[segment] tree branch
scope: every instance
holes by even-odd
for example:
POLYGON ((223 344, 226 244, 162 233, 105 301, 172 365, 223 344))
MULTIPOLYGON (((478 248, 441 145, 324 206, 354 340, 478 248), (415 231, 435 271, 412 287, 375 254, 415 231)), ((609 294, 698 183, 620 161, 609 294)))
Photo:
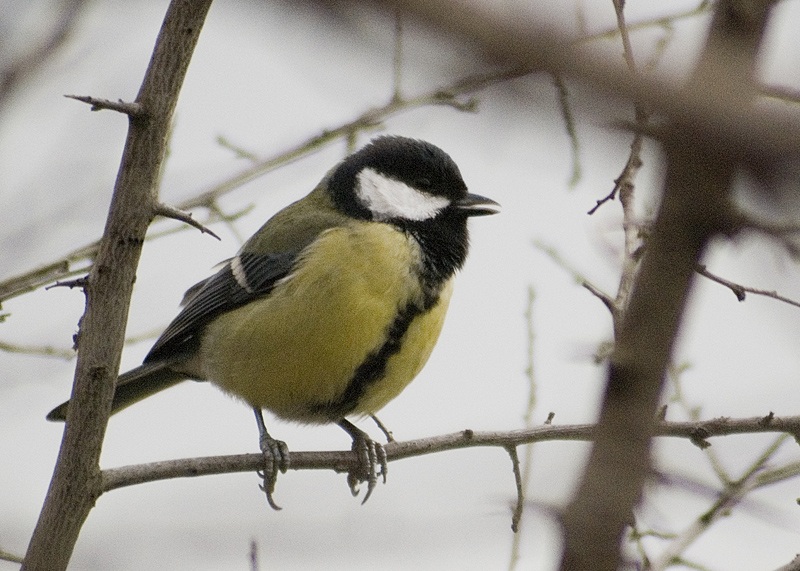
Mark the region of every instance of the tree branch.
POLYGON ((211 0, 174 0, 169 7, 147 71, 136 101, 144 110, 143 114, 131 117, 128 135, 105 229, 86 287, 87 305, 81 324, 74 387, 59 455, 49 489, 26 555, 22 570, 59 571, 67 567, 81 528, 102 489, 98 463, 120 361, 129 304, 142 244, 156 204, 157 185, 172 116, 185 75, 211 0))
MULTIPOLYGON (((434 2, 427 0, 372 0, 371 3, 402 10, 433 26, 441 33, 449 34, 483 50, 488 59, 535 70, 557 73, 581 82, 587 87, 620 99, 639 102, 652 112, 662 114, 681 123, 686 137, 698 138, 713 144, 719 153, 728 153, 755 167, 774 166, 779 173, 787 160, 800 157, 800 121, 769 109, 753 108, 743 115, 736 92, 715 89, 709 86, 687 90, 671 76, 652 74, 633 76, 626 67, 611 59, 602 51, 585 50, 585 46, 538 23, 494 8, 488 3, 441 0, 434 2)), ((712 57, 705 65, 717 77, 726 77, 728 61, 724 58, 712 57)))
POLYGON ((698 264, 696 268, 697 273, 717 283, 726 287, 731 290, 740 302, 745 301, 747 293, 768 297, 788 304, 796 307, 800 307, 800 302, 786 297, 779 294, 773 290, 765 290, 742 285, 725 279, 708 271, 704 264, 698 264))
POLYGON ((672 565, 674 561, 715 522, 725 515, 734 507, 751 491, 759 486, 759 475, 768 461, 777 451, 780 446, 785 440, 785 434, 775 440, 745 472, 738 480, 729 483, 710 508, 695 519, 690 526, 677 536, 650 566, 650 571, 663 571, 672 565))
MULTIPOLYGON (((525 69, 515 68, 479 75, 473 75, 460 79, 449 85, 439 87, 415 97, 406 99, 393 99, 385 105, 365 111, 352 120, 307 139, 284 151, 264 159, 255 160, 253 164, 239 173, 178 204, 176 209, 185 210, 200 207, 216 210, 217 199, 260 176, 308 155, 356 131, 376 126, 396 114, 432 105, 446 105, 462 111, 475 110, 475 100, 471 98, 464 102, 460 97, 497 83, 510 80, 528 73, 525 69)), ((86 260, 91 260, 96 256, 99 246, 99 240, 72 251, 58 260, 0 282, 0 303, 61 279, 86 273, 90 267, 79 263, 86 260)))
POLYGON ((394 92, 386 104, 365 111, 350 121, 329 129, 277 154, 255 162, 248 168, 188 200, 181 203, 178 207, 185 210, 197 207, 207 207, 223 195, 266 173, 288 164, 321 149, 335 141, 362 130, 374 128, 391 117, 406 111, 433 105, 447 106, 463 112, 473 112, 477 105, 474 99, 461 100, 460 96, 477 91, 486 87, 531 73, 530 68, 517 66, 489 73, 465 77, 449 85, 438 87, 430 91, 414 97, 399 97, 394 92))
MULTIPOLYGON (((590 424, 568 425, 545 424, 529 428, 507 431, 474 431, 469 429, 454 433, 408 441, 393 441, 384 445, 388 462, 455 450, 478 447, 497 447, 506 450, 527 444, 551 441, 592 441, 598 425, 590 424)), ((263 457, 260 453, 180 459, 128 466, 103 470, 101 488, 105 492, 132 485, 169 479, 254 471, 263 468, 263 457)), ((683 438, 693 442, 701 435, 703 439, 736 435, 767 433, 784 433, 800 439, 800 416, 779 417, 767 416, 735 419, 725 417, 695 422, 660 422, 653 429, 653 436, 683 438)), ((290 451, 289 470, 330 470, 344 474, 357 465, 358 454, 350 450, 337 451, 290 451)))
MULTIPOLYGON (((650 471, 650 434, 657 413, 667 369, 694 272, 709 240, 721 229, 729 208, 728 192, 738 165, 735 153, 715 147, 712 137, 695 132, 675 115, 664 141, 667 163, 664 193, 631 294, 616 334, 595 444, 576 494, 565 513, 562 570, 618 570, 621 560, 621 539, 650 471)), ((753 65, 767 21, 771 2, 766 0, 744 4, 731 0, 718 1, 705 49, 684 90, 707 98, 722 93, 740 114, 748 114, 754 94, 753 65)), ((705 435, 697 434, 696 444, 705 445, 705 435)))

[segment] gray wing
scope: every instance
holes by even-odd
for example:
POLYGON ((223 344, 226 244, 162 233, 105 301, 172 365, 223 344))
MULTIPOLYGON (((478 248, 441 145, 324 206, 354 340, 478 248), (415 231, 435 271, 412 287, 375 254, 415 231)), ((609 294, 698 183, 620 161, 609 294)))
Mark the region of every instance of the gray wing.
POLYGON ((279 253, 255 254, 243 252, 226 264, 219 272, 189 289, 185 300, 187 304, 161 335, 145 358, 143 363, 150 363, 180 355, 188 356, 198 349, 204 327, 218 315, 242 306, 254 300, 269 295, 277 281, 289 274, 297 258, 297 253, 279 253))

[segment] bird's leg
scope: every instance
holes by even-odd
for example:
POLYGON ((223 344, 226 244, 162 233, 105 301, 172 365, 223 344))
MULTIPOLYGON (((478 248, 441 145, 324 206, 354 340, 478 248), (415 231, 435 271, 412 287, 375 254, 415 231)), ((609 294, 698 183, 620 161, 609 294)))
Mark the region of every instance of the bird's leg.
POLYGON ((367 482, 367 491, 362 504, 368 500, 378 481, 378 476, 381 476, 385 484, 388 470, 386 453, 384 447, 370 438, 368 434, 358 428, 346 419, 342 419, 336 423, 349 434, 353 440, 352 450, 358 453, 359 465, 357 469, 353 469, 348 472, 348 484, 354 496, 358 495, 360 482, 367 482))
POLYGON ((261 451, 264 458, 264 470, 257 472, 264 482, 259 487, 265 494, 269 505, 275 510, 283 509, 275 503, 272 497, 277 479, 278 471, 285 473, 289 466, 289 453, 287 445, 282 441, 272 438, 267 431, 264 421, 261 409, 257 407, 253 407, 259 432, 259 442, 261 451))

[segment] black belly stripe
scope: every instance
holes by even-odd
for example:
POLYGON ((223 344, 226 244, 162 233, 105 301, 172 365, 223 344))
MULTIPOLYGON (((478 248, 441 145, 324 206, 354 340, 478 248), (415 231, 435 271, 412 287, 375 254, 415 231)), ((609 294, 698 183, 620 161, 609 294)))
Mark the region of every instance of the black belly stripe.
POLYGON ((414 319, 421 314, 429 310, 433 303, 425 303, 424 307, 416 303, 409 303, 398 313, 388 331, 386 339, 379 349, 370 353, 356 370, 342 395, 335 400, 309 405, 309 411, 316 415, 322 415, 327 416, 333 420, 338 420, 344 417, 355 409, 358 403, 369 387, 383 378, 385 374, 388 360, 401 349, 403 338, 414 319))

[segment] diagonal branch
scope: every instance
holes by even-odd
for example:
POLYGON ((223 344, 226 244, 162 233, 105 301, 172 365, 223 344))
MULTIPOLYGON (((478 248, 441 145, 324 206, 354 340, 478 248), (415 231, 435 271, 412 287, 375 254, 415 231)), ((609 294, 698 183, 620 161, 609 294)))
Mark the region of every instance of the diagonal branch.
POLYGON ((184 1, 174 0, 169 6, 147 71, 136 101, 144 110, 144 114, 132 117, 103 237, 85 287, 87 305, 77 342, 79 350, 72 397, 59 455, 49 489, 26 555, 22 570, 59 571, 67 567, 81 528, 102 491, 99 458, 108 419, 124 340, 125 324, 139 257, 147 228, 152 219, 160 171, 164 157, 171 120, 185 75, 211 0, 184 1))
MULTIPOLYGON (((665 115, 680 122, 686 135, 701 138, 717 146, 718 150, 736 155, 749 166, 780 166, 783 162, 800 156, 800 120, 763 108, 753 108, 741 114, 740 102, 734 92, 709 87, 687 90, 672 76, 653 74, 633 76, 626 67, 609 58, 603 52, 583 49, 570 38, 529 19, 501 10, 495 10, 490 3, 458 0, 391 0, 372 0, 371 3, 403 10, 444 33, 482 49, 488 59, 562 75, 581 82, 587 87, 620 99, 638 102, 651 112, 665 115)), ((725 77, 727 64, 724 58, 712 57, 706 66, 719 77, 725 77)), ((765 0, 758 0, 752 12, 757 13, 765 0)), ((736 3, 746 7, 749 3, 736 3)))
MULTIPOLYGON (((342 138, 360 130, 373 128, 393 116, 403 112, 434 105, 448 106, 466 113, 475 109, 475 98, 462 99, 464 95, 470 94, 489 86, 525 75, 530 72, 522 68, 511 68, 489 73, 464 77, 451 84, 439 87, 415 97, 399 99, 393 98, 386 104, 363 112, 350 121, 326 130, 279 153, 257 161, 248 168, 177 205, 176 209, 185 210, 201 207, 216 210, 217 199, 262 175, 307 156, 342 138)), ((0 281, 0 303, 66 277, 84 274, 88 269, 87 264, 79 263, 87 260, 91 261, 96 255, 99 247, 99 241, 81 247, 65 255, 61 259, 13 277, 0 281)))
MULTIPOLYGON (((663 197, 631 295, 616 336, 595 444, 576 494, 565 513, 562 570, 617 570, 621 561, 621 539, 650 471, 650 435, 658 408, 667 369, 695 270, 710 239, 722 228, 729 208, 728 194, 737 166, 736 155, 715 147, 711 139, 692 132, 683 121, 675 118, 664 140, 667 162, 663 197)), ((753 65, 768 18, 770 1, 739 3, 734 0, 721 0, 717 4, 705 49, 685 89, 687 93, 715 94, 725 92, 730 102, 739 108, 738 114, 747 114, 754 96, 753 65), (728 73, 720 75, 721 65, 728 73)))

